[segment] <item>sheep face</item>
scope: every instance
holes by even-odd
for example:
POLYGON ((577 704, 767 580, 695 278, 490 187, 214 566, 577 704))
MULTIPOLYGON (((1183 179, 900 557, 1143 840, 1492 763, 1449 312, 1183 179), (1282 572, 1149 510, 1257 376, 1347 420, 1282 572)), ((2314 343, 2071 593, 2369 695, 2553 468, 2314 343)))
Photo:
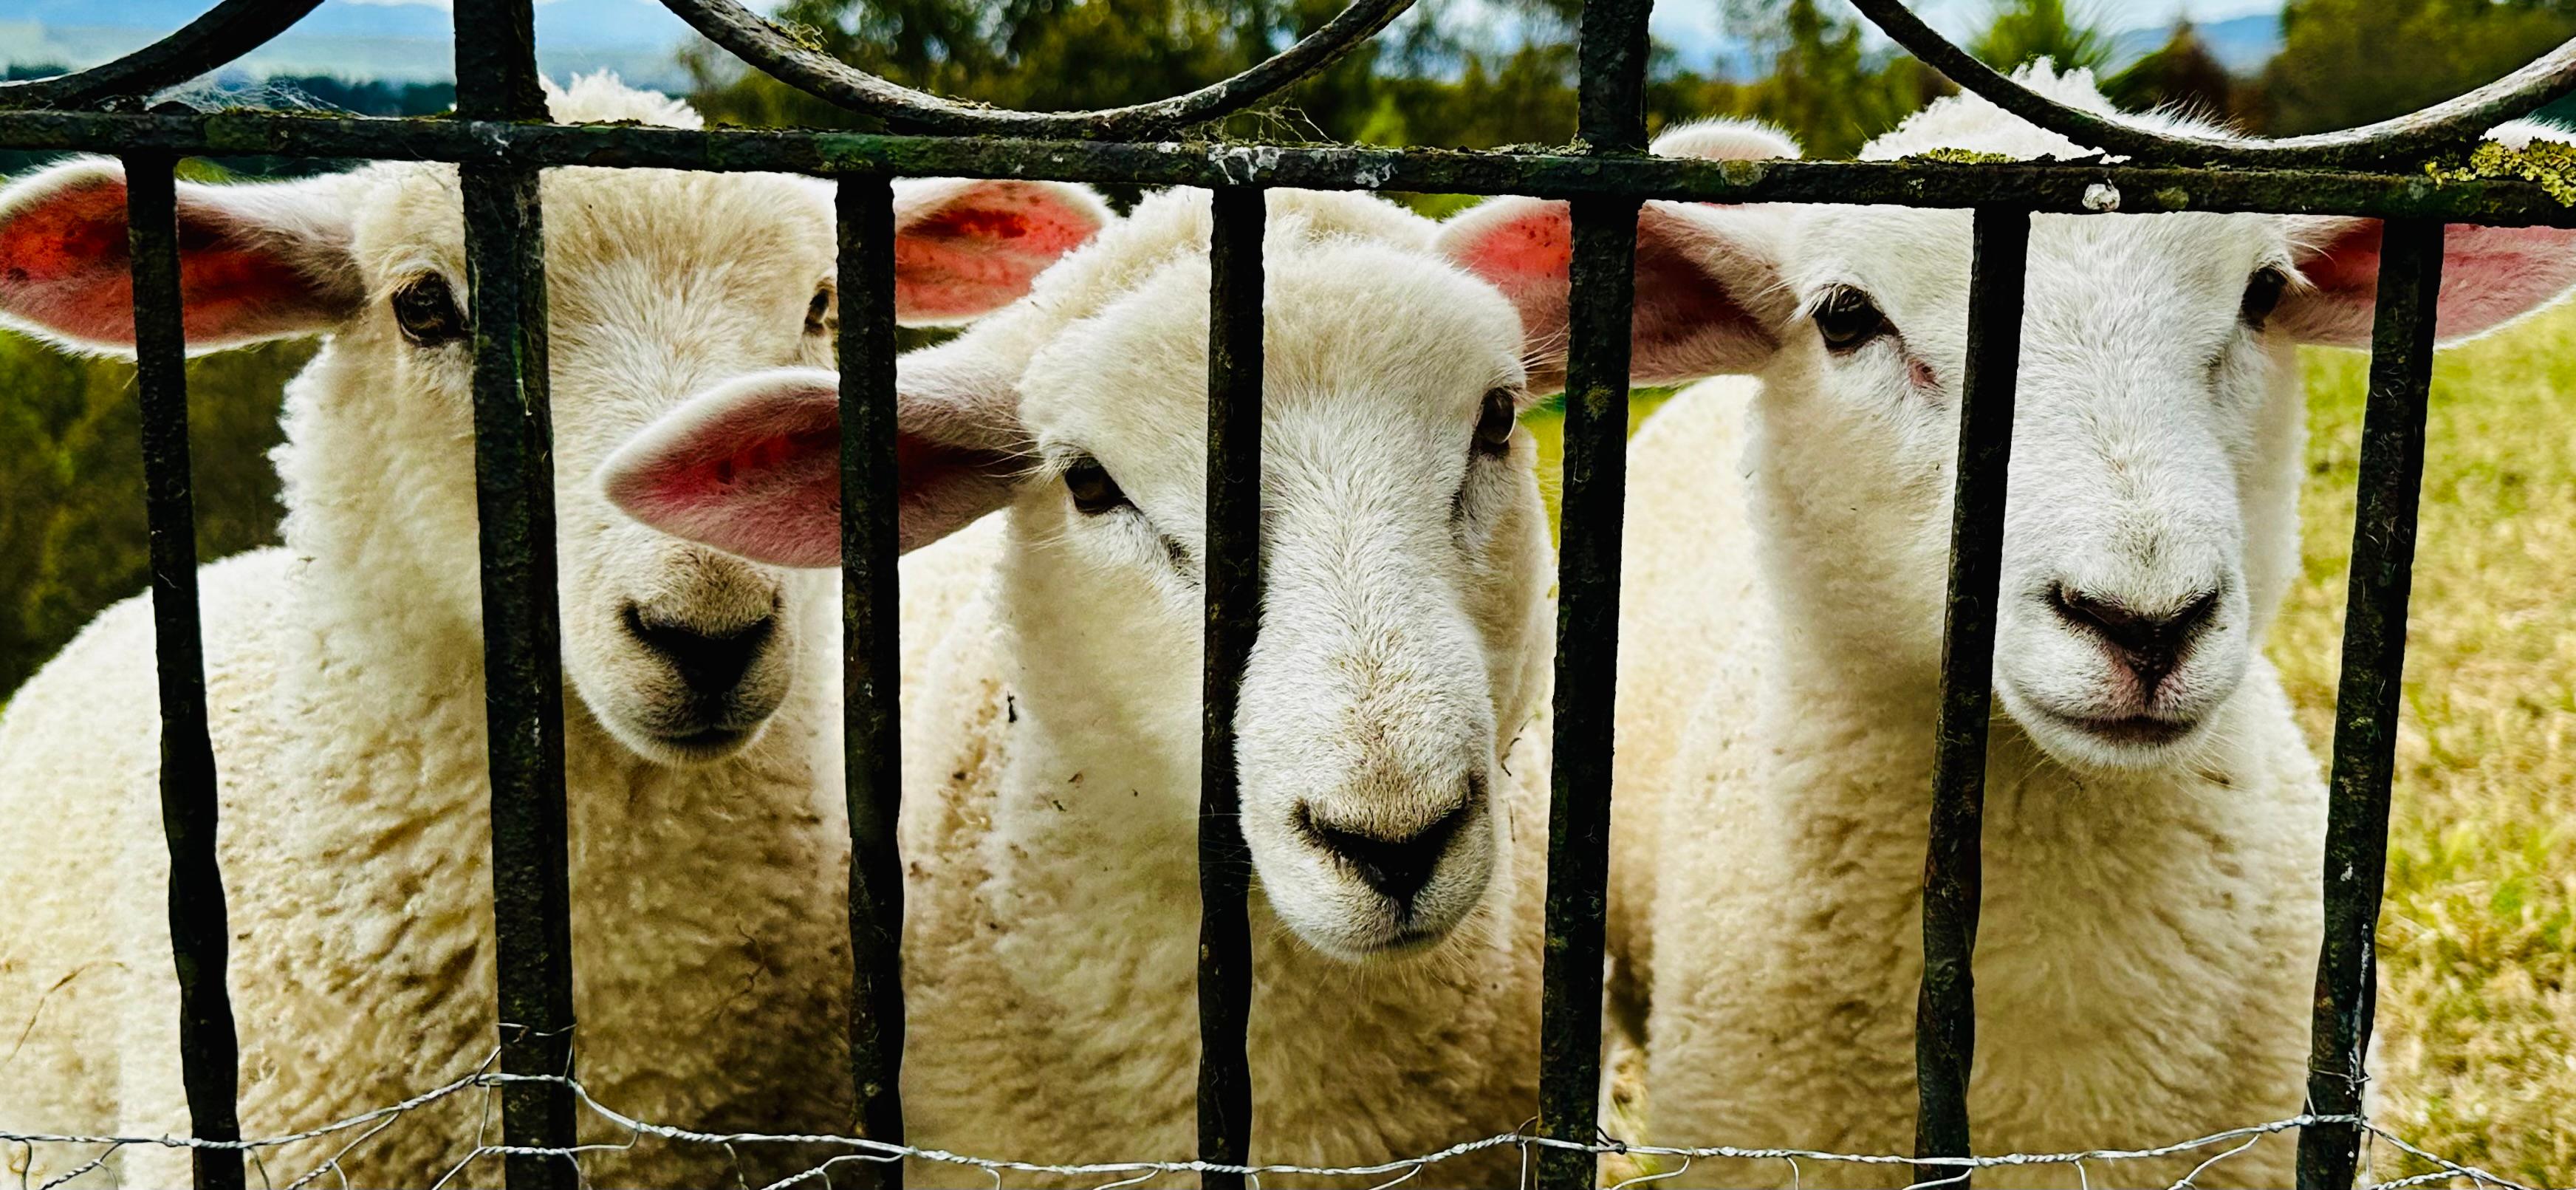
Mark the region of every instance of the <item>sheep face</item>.
MULTIPOLYGON (((800 642, 829 598, 828 585, 650 530, 617 513, 585 479, 618 443, 723 376, 782 366, 828 367, 834 358, 834 224, 828 185, 784 176, 564 169, 542 179, 560 622, 565 672, 592 720, 644 759, 672 765, 721 758, 746 747, 787 697, 800 642)), ((465 262, 459 181, 453 168, 398 164, 292 184, 181 187, 183 295, 190 349, 202 350, 282 335, 328 332, 331 341, 290 392, 290 441, 280 452, 293 540, 369 576, 409 615, 480 625, 471 393, 473 298, 465 262)), ((123 175, 112 162, 83 161, 48 171, 0 195, 0 315, 81 348, 130 351, 123 175)), ((1039 268, 1099 226, 1097 204, 1076 190, 1007 183, 938 183, 908 186, 899 205, 899 303, 928 320, 957 317, 1016 298, 1039 268)))
MULTIPOLYGON (((2261 216, 2040 217, 2032 230, 1997 619, 1995 690, 2004 708, 2042 746, 2067 762, 2140 767, 2191 755, 2197 734, 2244 678, 2260 623, 2282 594, 2296 561, 2294 508, 2302 413, 2290 370, 2296 311, 2281 309, 2301 254, 2286 220, 2261 216)), ((1826 616, 1836 645, 1929 674, 1938 667, 1965 343, 1970 238, 1965 212, 1858 209, 1803 211, 1780 242, 1781 278, 1796 313, 1781 326, 1759 414, 1758 483, 1774 564, 1820 606, 1876 607, 1869 622, 1826 616), (1849 499, 1814 498, 1823 479, 1849 499)))
MULTIPOLYGON (((2367 344, 2381 237, 2377 221, 2242 214, 2035 216, 2031 228, 1996 630, 1995 691, 2003 708, 2040 747, 2069 765, 2138 768, 2188 763, 2246 675, 2261 633, 2294 573, 2303 422, 2293 351, 2300 343, 2367 344)), ((1972 254, 1968 213, 1881 207, 1739 208, 1650 203, 1639 219, 1636 376, 1665 381, 1722 373, 1761 375, 1746 466, 1768 566, 1798 649, 1817 652, 1864 687, 1929 691, 1939 668, 1972 254)), ((2576 237, 2560 230, 2450 228, 2438 328, 2444 339, 2476 334, 2557 298, 2576 280, 2576 237)), ((1453 222, 1445 240, 1454 256, 1514 294, 1525 314, 1563 300, 1565 215, 1561 205, 1502 199, 1453 222)), ((2024 156, 2074 150, 1994 112, 1950 100, 1865 155, 1889 157, 1945 144, 2024 156)), ((1682 130, 1658 150, 1721 157, 1794 156, 1794 146, 1739 126, 1682 130)))
MULTIPOLYGON (((1497 767, 1545 688, 1548 548, 1530 441, 1513 420, 1525 397, 1521 328, 1499 295, 1418 248, 1327 237, 1300 241, 1273 222, 1267 267, 1263 466, 1265 605, 1237 716, 1242 829, 1270 909, 1316 950, 1351 960, 1430 949, 1475 915, 1507 872, 1497 767)), ((1111 847, 1159 872, 1161 839, 1184 849, 1197 823, 1203 600, 1208 264, 1186 251, 1152 258, 1078 318, 1047 313, 1070 298, 1042 283, 1027 317, 1053 319, 1031 337, 1006 314, 957 341, 904 357, 899 398, 903 545, 918 546, 992 509, 1008 507, 1010 543, 998 575, 1015 657, 1013 721, 1061 742, 1047 784, 1117 822, 1111 847), (993 363, 1015 341, 1029 348, 1016 383, 993 363)), ((777 373, 743 380, 638 437, 602 473, 612 500, 649 522, 761 558, 811 562, 836 552, 837 493, 822 446, 717 492, 681 478, 756 441, 834 442, 837 418, 828 375, 777 373)), ((1105 829, 1086 816, 1052 829, 1105 829)))
MULTIPOLYGON (((1242 829, 1270 908, 1312 946, 1345 959, 1431 946, 1476 910, 1497 873, 1506 823, 1489 792, 1518 721, 1523 659, 1542 655, 1537 606, 1546 554, 1530 444, 1512 420, 1524 397, 1518 325, 1498 296, 1421 254, 1348 245, 1279 254, 1269 264, 1263 442, 1264 608, 1236 715, 1242 829)), ((1017 563, 1028 586, 1123 608, 1121 632, 1064 638, 1032 653, 1064 669, 1031 681, 1093 682, 1104 713, 1168 723, 1177 741, 1196 741, 1202 608, 1207 270, 1196 261, 1171 267, 1041 351, 1023 379, 1023 413, 1042 471, 1015 507, 1015 536, 1034 545, 1017 563)))

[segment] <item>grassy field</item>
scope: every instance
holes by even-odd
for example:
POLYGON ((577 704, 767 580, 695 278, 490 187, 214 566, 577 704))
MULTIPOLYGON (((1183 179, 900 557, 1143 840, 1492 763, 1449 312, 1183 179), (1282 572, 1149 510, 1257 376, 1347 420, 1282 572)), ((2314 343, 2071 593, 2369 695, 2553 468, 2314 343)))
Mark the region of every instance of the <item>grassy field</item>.
MULTIPOLYGON (((2437 1153, 2536 1185, 2576 1185, 2576 305, 2440 356, 2433 394, 2394 803, 2388 895, 2382 918, 2381 1078, 2373 1111, 2394 1131, 2437 1153)), ((2318 350, 2304 358, 2312 434, 2305 496, 2304 571, 2268 647, 2321 759, 2331 742, 2366 371, 2363 354, 2318 350)), ((1543 483, 1553 499, 1558 421, 1544 413, 1529 420, 1542 441, 1543 483)), ((2383 1145, 2375 1157, 2382 1178, 2432 1169, 2383 1145)), ((1652 398, 1639 402, 1635 425, 1651 415, 1652 398)))

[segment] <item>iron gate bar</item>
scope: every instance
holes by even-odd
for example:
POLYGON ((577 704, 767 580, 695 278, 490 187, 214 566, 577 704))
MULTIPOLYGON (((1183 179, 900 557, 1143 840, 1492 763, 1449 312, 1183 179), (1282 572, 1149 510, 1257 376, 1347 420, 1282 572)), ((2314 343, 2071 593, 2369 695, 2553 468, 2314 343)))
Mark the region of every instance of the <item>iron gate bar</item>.
POLYGON ((1024 112, 959 101, 901 86, 809 48, 734 0, 662 0, 665 6, 702 35, 789 86, 844 109, 878 117, 897 130, 952 134, 1015 135, 1107 139, 1165 132, 1221 118, 1248 107, 1330 65, 1409 8, 1414 0, 1357 0, 1298 43, 1239 74, 1184 95, 1120 108, 1069 112, 1024 112))
POLYGON ((2097 162, 1727 161, 1649 157, 1601 158, 1569 152, 1523 153, 1249 146, 1201 142, 1101 143, 946 137, 321 116, 247 112, 159 114, 0 111, 0 149, 417 160, 842 175, 870 173, 1215 187, 1229 185, 1571 198, 1587 194, 1695 202, 1885 204, 1940 208, 2010 205, 2039 213, 2103 214, 2087 196, 2105 184, 2119 196, 2118 213, 2255 212, 2429 219, 2494 226, 2576 226, 2576 210, 2530 182, 2502 179, 2438 182, 2417 172, 2365 173, 2108 165, 2097 162))
POLYGON ((2105 151, 2149 161, 2239 165, 2329 167, 2378 164, 2474 141, 2495 125, 2527 115, 2576 88, 2576 38, 2504 78, 2457 98, 2400 117, 2359 128, 2275 140, 2229 139, 2162 133, 2116 122, 2035 94, 1938 34, 1897 0, 1853 0, 1854 6, 1897 43, 1961 87, 2034 124, 2105 151))
MULTIPOLYGON (((1252 862, 1241 833, 1235 725, 1243 674, 1258 634, 1262 608, 1262 534, 1261 510, 1266 198, 1256 187, 1222 187, 1211 193, 1210 306, 1204 585, 1202 765, 1197 859, 1201 906, 1197 983, 1201 1051, 1197 1090, 1198 1159, 1227 1165, 1247 1165, 1254 1107, 1246 1040, 1252 987, 1252 955, 1247 904, 1252 862)), ((1241 1173, 1202 1173, 1202 1190, 1242 1190, 1247 1181, 1241 1173)))
MULTIPOLYGON (((1625 196, 1583 196, 1570 201, 1569 324, 1562 441, 1559 570, 1540 1031, 1539 1133, 1586 1144, 1598 1138, 1603 962, 1614 746, 1618 619, 1638 199, 1625 196)), ((1643 92, 1651 0, 1585 0, 1579 31, 1579 135, 1583 152, 1605 158, 1641 154, 1647 149, 1643 92)), ((1542 1190, 1587 1190, 1597 1182, 1598 1158, 1588 1151, 1546 1148, 1536 1158, 1542 1190)))
MULTIPOLYGON (((899 493, 897 485, 897 352, 895 332, 895 219, 890 178, 872 175, 842 178, 837 191, 842 522, 841 534, 845 788, 851 845, 848 909, 854 979, 848 1019, 851 1073, 860 1136, 893 1143, 905 1140, 899 1082, 906 1025, 900 950, 905 899, 897 830, 901 800, 899 689, 899 493)), ((891 1190, 905 1181, 902 1163, 861 1162, 858 1171, 864 1182, 891 1190)))
MULTIPOLYGON (((2407 220, 2386 223, 2380 257, 2369 386, 2363 431, 2331 771, 2323 872, 2325 927, 2318 965, 2308 1085, 2309 1111, 2328 1114, 2359 1113, 2375 997, 2375 931, 2383 890, 2394 754, 2403 694, 2401 683, 2445 233, 2441 223, 2407 220)), ((2352 1186, 2360 1131, 2346 1124, 2310 1126, 2301 1133, 2297 1184, 2304 1190, 2352 1186)))
POLYGON ((0 108, 80 108, 122 101, 137 103, 157 91, 177 85, 225 65, 276 37, 320 4, 322 0, 226 0, 171 34, 120 58, 83 71, 41 79, 0 82, 0 108))
MULTIPOLYGON (((2030 214, 2018 208, 1978 208, 1974 215, 1966 367, 1962 385, 1948 589, 1922 908, 1923 956, 1916 1029, 1917 1157, 1971 1156, 1967 1098, 1974 1057, 1973 959, 1981 893, 1981 833, 1999 572, 2022 326, 2030 214)), ((1969 1171, 1949 1165, 1917 1165, 1916 1180, 1966 1187, 1969 1171)))
MULTIPOLYGON (((170 855, 167 900, 179 998, 180 1067, 194 1137, 237 1141, 238 1052, 227 982, 229 929, 218 855, 219 786, 209 733, 199 605, 173 158, 143 153, 125 158, 136 350, 161 727, 159 776, 163 819, 170 855)), ((202 1190, 237 1189, 244 1184, 243 1157, 239 1149, 192 1149, 194 1184, 202 1190)))
MULTIPOLYGON (((472 344, 476 481, 480 547, 501 1069, 516 1075, 571 1075, 573 1007, 554 497, 546 336, 547 306, 538 170, 531 164, 479 161, 461 167, 472 344)), ((479 120, 543 120, 546 112, 535 66, 532 0, 456 0, 459 116, 479 120)), ((502 1090, 504 1141, 512 1147, 568 1148, 575 1135, 573 1096, 561 1083, 518 1082, 502 1090)), ((511 1190, 573 1185, 579 1172, 570 1158, 513 1152, 505 1158, 511 1190)))
MULTIPOLYGON (((2432 181, 2417 166, 2576 88, 2576 41, 2463 98, 2363 129, 2281 141, 2216 142, 2131 129, 2050 101, 1976 63, 1891 0, 1854 1, 1899 44, 2010 112, 2130 159, 2010 162, 1718 162, 1645 158, 1640 93, 1649 0, 1590 0, 1582 17, 1581 146, 1532 154, 1101 140, 1174 130, 1245 107, 1363 41, 1410 0, 1360 0, 1316 35, 1236 78, 1152 104, 1092 113, 1009 113, 932 97, 821 61, 728 0, 664 0, 687 19, 724 25, 759 44, 744 55, 828 100, 942 131, 1034 130, 1087 141, 549 125, 535 67, 531 0, 456 0, 458 117, 400 120, 253 112, 141 113, 152 92, 232 61, 290 26, 320 0, 225 0, 176 33, 103 67, 0 87, 0 148, 120 152, 126 160, 164 734, 164 818, 172 849, 171 929, 182 994, 183 1076, 198 1137, 229 1137, 237 1066, 224 983, 225 934, 193 565, 173 160, 184 154, 452 161, 462 165, 475 357, 476 455, 492 772, 495 911, 505 1072, 569 1073, 572 1017, 539 169, 555 165, 773 171, 851 178, 842 198, 844 485, 857 502, 843 530, 846 580, 851 700, 854 964, 867 986, 853 1005, 853 1064, 864 1104, 895 1128, 901 1017, 890 922, 898 923, 891 696, 893 627, 870 616, 894 600, 891 434, 855 447, 892 423, 891 208, 884 178, 904 173, 1217 188, 1212 278, 1206 769, 1203 773, 1202 1155, 1244 1159, 1252 1106, 1241 1053, 1251 974, 1243 908, 1248 868, 1233 812, 1231 712, 1257 621, 1261 186, 1521 195, 1575 200, 1560 642, 1584 640, 1589 659, 1559 654, 1541 1100, 1548 1134, 1590 1141, 1597 1065, 1599 966, 1634 217, 1638 201, 1872 203, 1979 210, 1933 833, 1926 864, 1925 983, 1918 1009, 1919 1151, 1966 1152, 1979 781, 1987 684, 2019 300, 2029 214, 2212 211, 2368 216, 2387 220, 2335 742, 2311 1081, 2313 1111, 2355 1111, 2372 1006, 2373 963, 2443 223, 2576 227, 2576 211, 2527 181, 2432 181), (862 1050, 863 1018, 889 1024, 862 1050)), ((503 1095, 510 1146, 565 1148, 574 1139, 569 1087, 517 1081, 503 1095)), ((2301 1135, 2301 1186, 2348 1185, 2360 1137, 2351 1125, 2314 1125, 2301 1135)), ((573 1164, 519 1151, 508 1158, 512 1186, 563 1184, 573 1164)), ((1540 1157, 1545 1185, 1589 1186, 1591 1158, 1551 1149, 1540 1157)), ((238 1150, 199 1150, 198 1185, 240 1185, 238 1150)))

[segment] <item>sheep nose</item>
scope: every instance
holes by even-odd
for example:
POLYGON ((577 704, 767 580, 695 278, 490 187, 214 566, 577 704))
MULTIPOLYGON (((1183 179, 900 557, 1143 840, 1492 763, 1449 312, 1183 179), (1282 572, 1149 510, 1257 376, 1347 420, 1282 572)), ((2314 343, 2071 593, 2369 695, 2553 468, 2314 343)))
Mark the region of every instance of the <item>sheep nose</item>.
POLYGON ((2189 647, 2214 621, 2222 590, 2214 587, 2187 599, 2165 614, 2146 613, 2113 597, 2075 590, 2061 584, 2051 587, 2050 602, 2056 613, 2074 629, 2097 637, 2136 678, 2143 696, 2151 698, 2161 681, 2174 670, 2189 647))
POLYGON ((1318 817, 1310 803, 1300 802, 1295 811, 1300 830, 1375 891, 1407 907, 1431 878, 1458 833, 1473 815, 1477 800, 1473 795, 1463 798, 1427 825, 1407 833, 1392 833, 1380 828, 1353 828, 1334 825, 1318 817))
POLYGON ((774 614, 718 634, 685 624, 647 620, 639 607, 629 603, 623 611, 623 626, 639 643, 669 664, 692 693, 710 698, 732 693, 765 648, 775 628, 774 614))

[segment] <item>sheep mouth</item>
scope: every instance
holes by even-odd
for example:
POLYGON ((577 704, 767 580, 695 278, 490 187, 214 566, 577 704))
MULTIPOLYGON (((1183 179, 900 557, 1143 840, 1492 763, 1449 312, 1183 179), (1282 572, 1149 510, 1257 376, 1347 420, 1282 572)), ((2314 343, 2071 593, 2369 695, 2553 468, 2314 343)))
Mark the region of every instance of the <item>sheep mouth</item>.
POLYGON ((663 754, 657 758, 667 763, 702 763, 725 759, 737 753, 759 733, 757 725, 750 727, 710 726, 684 732, 649 732, 648 737, 654 750, 663 754))
POLYGON ((2043 714, 2060 725, 2105 743, 2133 748, 2160 748, 2179 742, 2193 733, 2200 725, 2197 720, 2178 721, 2143 715, 2104 717, 2073 715, 2040 708, 2043 714))

